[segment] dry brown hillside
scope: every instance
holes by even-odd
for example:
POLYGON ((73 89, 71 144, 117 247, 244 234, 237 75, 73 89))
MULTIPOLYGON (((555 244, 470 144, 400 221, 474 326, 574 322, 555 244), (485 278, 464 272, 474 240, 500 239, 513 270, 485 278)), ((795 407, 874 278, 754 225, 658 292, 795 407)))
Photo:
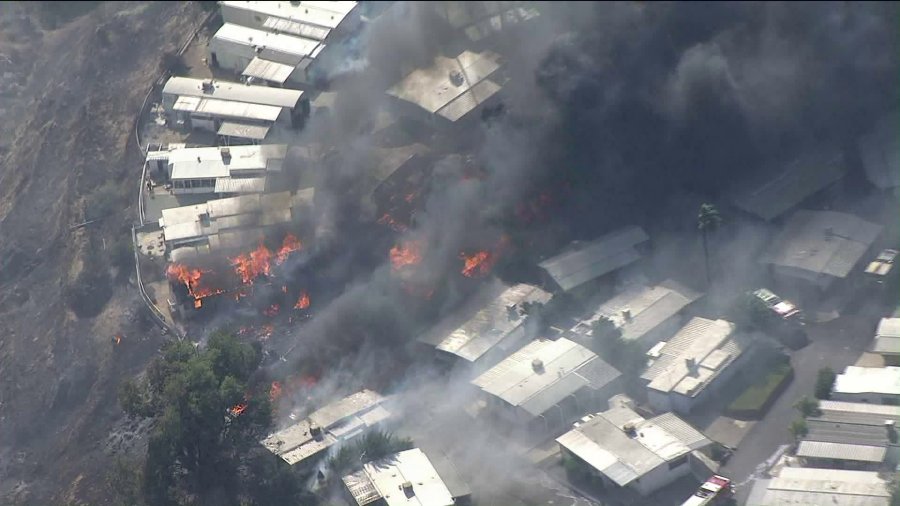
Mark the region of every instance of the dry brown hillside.
POLYGON ((141 161, 133 136, 133 123, 149 84, 158 76, 162 54, 177 50, 203 15, 197 3, 105 3, 61 11, 48 4, 5 3, 0 15, 0 187, 0 409, 0 504, 107 504, 107 471, 110 467, 109 435, 122 418, 116 402, 116 390, 121 378, 136 372, 152 357, 163 337, 144 317, 127 271, 116 268, 133 215, 141 161), (86 218, 100 218, 89 226, 71 230, 86 218), (122 345, 114 346, 112 337, 123 335, 122 345))

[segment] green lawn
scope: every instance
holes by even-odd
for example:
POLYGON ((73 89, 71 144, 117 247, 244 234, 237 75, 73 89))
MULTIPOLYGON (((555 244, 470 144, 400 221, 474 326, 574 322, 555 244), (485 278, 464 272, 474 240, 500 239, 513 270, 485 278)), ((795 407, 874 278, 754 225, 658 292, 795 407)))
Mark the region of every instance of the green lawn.
POLYGON ((736 399, 728 406, 728 412, 741 413, 757 412, 763 409, 767 402, 776 392, 779 386, 791 374, 792 370, 789 362, 782 362, 777 365, 767 374, 758 381, 751 385, 736 399))

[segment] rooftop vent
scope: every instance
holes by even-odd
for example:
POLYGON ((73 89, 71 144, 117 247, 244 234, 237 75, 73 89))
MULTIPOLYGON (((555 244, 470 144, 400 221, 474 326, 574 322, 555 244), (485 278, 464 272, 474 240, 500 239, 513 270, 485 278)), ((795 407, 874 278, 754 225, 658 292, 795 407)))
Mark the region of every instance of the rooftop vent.
POLYGON ((693 375, 697 373, 697 366, 696 359, 692 358, 685 358, 685 365, 689 372, 689 374, 693 375))
POLYGON ((461 72, 457 70, 452 70, 449 75, 450 82, 455 86, 459 87, 464 84, 464 78, 461 72))
POLYGON ((230 163, 232 157, 230 153, 230 148, 226 147, 220 149, 220 151, 223 162, 226 165, 230 164, 230 163))
POLYGON ((626 322, 630 322, 632 319, 632 314, 630 309, 626 308, 621 311, 622 316, 623 318, 626 322))
POLYGON ((539 374, 543 373, 544 371, 544 364, 542 360, 537 358, 535 358, 532 362, 532 367, 535 372, 539 374))
POLYGON ((310 431, 310 435, 317 439, 320 439, 322 435, 322 428, 315 424, 310 424, 309 431, 310 431))
POLYGON ((212 80, 211 79, 209 80, 204 80, 201 85, 201 89, 203 93, 212 93, 214 90, 214 85, 212 80))
POLYGON ((415 496, 415 494, 412 483, 408 481, 405 481, 400 487, 404 493, 404 494, 407 498, 408 499, 414 496, 415 496))
POLYGON ((627 423, 623 425, 623 430, 628 437, 633 438, 637 436, 637 431, 635 425, 632 423, 627 423))

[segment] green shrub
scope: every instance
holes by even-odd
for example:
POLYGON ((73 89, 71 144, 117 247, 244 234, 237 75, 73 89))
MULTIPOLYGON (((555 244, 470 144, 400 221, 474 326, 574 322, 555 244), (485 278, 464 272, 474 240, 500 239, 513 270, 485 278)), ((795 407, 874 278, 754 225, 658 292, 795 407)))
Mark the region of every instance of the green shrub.
POLYGON ((778 388, 792 372, 790 364, 786 362, 782 362, 774 367, 770 372, 751 385, 736 399, 728 406, 728 411, 737 413, 750 412, 757 412, 763 409, 769 400, 776 392, 778 388))
POLYGON ((836 378, 836 375, 832 369, 826 366, 818 371, 815 387, 815 397, 819 399, 829 399, 830 397, 832 388, 836 378))

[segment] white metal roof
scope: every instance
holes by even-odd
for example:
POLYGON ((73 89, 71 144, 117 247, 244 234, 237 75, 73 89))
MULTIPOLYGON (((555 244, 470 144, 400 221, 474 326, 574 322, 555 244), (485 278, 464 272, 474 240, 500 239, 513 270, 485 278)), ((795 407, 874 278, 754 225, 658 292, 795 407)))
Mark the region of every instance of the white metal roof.
POLYGON ((243 71, 241 75, 256 78, 279 84, 284 84, 290 77, 294 70, 293 66, 279 63, 258 57, 254 57, 243 71))
POLYGON ((854 215, 832 211, 817 211, 799 210, 790 217, 781 231, 770 244, 760 261, 781 267, 795 268, 816 275, 825 275, 840 278, 846 277, 881 233, 883 226, 866 221, 854 215))
POLYGON ((601 304, 590 318, 578 324, 574 330, 592 336, 591 324, 602 316, 611 319, 622 332, 622 338, 626 340, 638 340, 674 316, 685 307, 699 298, 701 294, 687 288, 672 280, 667 280, 656 286, 632 285, 611 299, 601 304), (628 317, 623 313, 628 310, 628 317))
POLYGON ((877 328, 872 350, 875 353, 896 355, 900 353, 900 318, 882 318, 877 328))
POLYGON ((837 375, 832 392, 844 394, 867 394, 900 395, 900 367, 893 366, 876 368, 848 366, 843 373, 837 375))
POLYGON ((432 67, 415 70, 388 90, 388 94, 397 98, 414 104, 433 114, 438 114, 452 121, 458 120, 497 92, 501 86, 487 79, 500 68, 499 55, 488 51, 481 53, 465 51, 455 58, 435 57, 432 67), (455 74, 460 76, 460 82, 455 85, 451 77, 455 74))
POLYGON ((619 371, 582 346, 567 339, 562 338, 555 340, 538 339, 530 343, 472 381, 473 385, 513 406, 519 407, 532 416, 538 416, 557 403, 584 387, 599 389, 620 376, 619 371), (541 361, 542 371, 536 371, 534 367, 534 360, 541 361))
POLYGON ((272 127, 268 125, 262 125, 247 123, 236 121, 223 121, 217 131, 217 135, 224 136, 237 137, 254 140, 264 140, 272 127))
POLYGON ((777 476, 769 480, 758 480, 746 505, 751 506, 779 506, 783 505, 800 506, 888 506, 890 499, 890 491, 887 483, 875 472, 848 470, 783 467, 777 476))
POLYGON ((811 441, 805 440, 800 442, 796 454, 798 457, 831 459, 878 463, 883 461, 885 457, 887 449, 883 446, 871 446, 848 443, 838 443, 819 441, 811 441))
POLYGON ((456 355, 473 363, 504 339, 517 332, 523 332, 522 325, 527 317, 521 310, 521 304, 532 302, 546 303, 551 298, 550 294, 536 287, 524 283, 507 288, 498 296, 462 325, 440 339, 435 345, 437 349, 456 355))
POLYGON ((359 506, 364 506, 380 499, 389 506, 451 506, 456 503, 449 490, 426 455, 419 449, 411 449, 365 464, 362 470, 344 477, 343 482, 359 506))
POLYGON ((299 422, 272 434, 259 443, 291 465, 298 463, 316 454, 340 440, 345 440, 356 436, 367 428, 388 418, 391 414, 382 405, 384 398, 369 390, 364 390, 325 406, 299 422), (318 426, 322 431, 321 437, 317 439, 310 432, 311 426, 318 426))
POLYGON ((838 421, 842 420, 851 423, 869 423, 879 425, 883 425, 884 420, 892 419, 900 421, 900 406, 885 405, 866 403, 849 402, 829 400, 819 400, 819 409, 823 414, 816 418, 823 418, 838 421), (841 416, 846 417, 841 420, 841 416))
POLYGON ((632 263, 638 260, 642 256, 634 247, 649 240, 648 234, 639 226, 627 226, 582 245, 573 250, 558 255, 540 263, 540 267, 545 270, 562 289, 567 291, 577 287, 584 283, 632 263))
POLYGON ((868 179, 876 186, 883 189, 900 186, 900 135, 898 135, 898 126, 899 122, 897 110, 879 119, 872 130, 861 138, 859 143, 860 153, 868 179))
POLYGON ((167 161, 171 167, 171 179, 175 180, 184 179, 197 179, 226 177, 238 172, 243 173, 250 172, 262 172, 281 169, 281 163, 286 155, 287 145, 271 144, 273 145, 258 145, 219 147, 183 148, 170 151, 167 161))
POLYGON ((240 83, 212 80, 213 88, 210 92, 203 92, 203 82, 208 80, 173 76, 167 81, 163 89, 163 94, 191 97, 211 98, 230 101, 275 106, 285 108, 295 108, 302 98, 303 92, 299 90, 261 86, 256 86, 240 83))
POLYGON ((685 456, 692 451, 709 445, 710 441, 698 431, 670 412, 648 421, 627 407, 618 407, 595 415, 589 420, 559 437, 556 441, 620 486, 626 486, 659 466, 685 456), (624 429, 627 425, 634 428, 634 436, 629 436, 624 429))
POLYGON ((774 170, 767 171, 766 177, 757 184, 742 182, 740 191, 732 200, 737 207, 768 221, 780 216, 794 207, 799 205, 806 199, 842 178, 846 172, 846 168, 841 150, 823 149, 800 156, 785 167, 778 167, 774 170))
POLYGON ((226 177, 216 178, 214 193, 224 194, 233 193, 261 193, 265 191, 266 185, 266 177, 244 177, 238 178, 226 177))
POLYGON ((337 28, 343 20, 355 7, 357 3, 342 3, 327 7, 317 2, 262 1, 232 1, 226 0, 219 3, 232 8, 247 10, 264 15, 276 17, 301 23, 314 25, 331 29, 337 28))
POLYGON ((188 96, 180 96, 174 103, 173 110, 188 112, 223 118, 237 118, 241 119, 273 122, 277 120, 282 110, 280 107, 248 103, 188 96))
POLYGON ((660 355, 641 377, 649 381, 648 388, 664 392, 674 392, 691 397, 695 396, 742 353, 743 349, 733 336, 735 325, 725 320, 712 320, 694 317, 665 344, 660 351, 660 355), (693 372, 688 366, 689 359, 694 363, 693 372))
POLYGON ((277 17, 270 16, 265 19, 263 26, 266 29, 273 32, 281 32, 303 37, 308 39, 319 40, 321 41, 326 39, 331 31, 330 29, 297 22, 277 17))
POLYGON ((297 64, 303 59, 309 57, 314 58, 313 54, 322 43, 318 40, 311 39, 285 34, 269 32, 226 22, 213 36, 213 40, 221 41, 248 47, 252 50, 264 51, 268 49, 293 56, 297 59, 291 64, 297 64))

